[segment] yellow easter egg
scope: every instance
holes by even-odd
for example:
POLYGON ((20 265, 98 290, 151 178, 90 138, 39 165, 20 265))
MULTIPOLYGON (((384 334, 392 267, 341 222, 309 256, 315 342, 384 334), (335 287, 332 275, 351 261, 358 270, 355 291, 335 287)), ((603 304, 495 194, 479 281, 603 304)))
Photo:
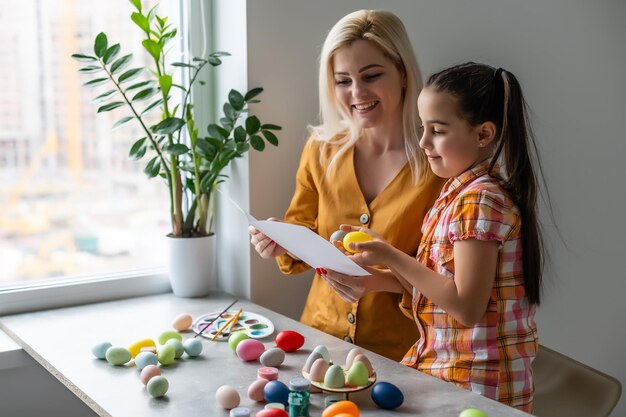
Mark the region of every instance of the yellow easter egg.
POLYGON ((143 339, 138 341, 134 343, 128 347, 128 351, 130 352, 132 358, 135 358, 137 355, 141 350, 141 348, 146 347, 154 347, 156 346, 155 342, 151 339, 147 338, 148 339, 143 339))
POLYGON ((354 242, 357 243, 373 240, 371 236, 366 233, 358 231, 350 232, 346 234, 343 240, 343 245, 346 251, 353 253, 357 252, 349 247, 349 244, 354 242))

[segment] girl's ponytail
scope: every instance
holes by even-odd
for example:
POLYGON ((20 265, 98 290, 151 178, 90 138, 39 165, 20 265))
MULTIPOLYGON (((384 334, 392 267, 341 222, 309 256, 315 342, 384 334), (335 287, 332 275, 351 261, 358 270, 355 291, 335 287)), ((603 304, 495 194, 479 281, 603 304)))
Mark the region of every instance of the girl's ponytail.
POLYGON ((511 72, 499 68, 495 69, 487 65, 470 62, 449 68, 433 75, 428 79, 426 86, 436 91, 447 92, 456 98, 461 113, 471 126, 475 126, 486 121, 492 121, 497 126, 497 136, 494 153, 489 170, 490 174, 496 162, 503 168, 504 177, 502 184, 520 210, 522 227, 524 285, 527 297, 532 304, 539 304, 545 254, 541 232, 537 216, 538 183, 533 166, 533 158, 540 169, 537 151, 532 132, 528 123, 527 108, 518 80, 511 72))

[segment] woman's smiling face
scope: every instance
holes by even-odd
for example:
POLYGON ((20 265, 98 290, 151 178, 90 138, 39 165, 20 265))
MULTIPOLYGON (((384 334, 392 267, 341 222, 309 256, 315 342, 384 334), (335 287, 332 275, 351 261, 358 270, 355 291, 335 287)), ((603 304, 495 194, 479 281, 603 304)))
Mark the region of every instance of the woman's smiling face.
POLYGON ((349 45, 339 48, 335 53, 333 59, 333 69, 335 81, 335 95, 344 112, 362 128, 376 127, 385 122, 401 120, 402 114, 404 76, 390 59, 374 44, 366 40, 357 40, 349 45))

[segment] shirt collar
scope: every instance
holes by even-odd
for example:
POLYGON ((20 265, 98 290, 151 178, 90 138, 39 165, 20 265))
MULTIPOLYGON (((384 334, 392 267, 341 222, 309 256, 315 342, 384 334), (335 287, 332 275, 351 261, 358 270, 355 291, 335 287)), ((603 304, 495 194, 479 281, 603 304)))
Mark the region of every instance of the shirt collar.
MULTIPOLYGON (((456 195, 457 194, 468 185, 478 178, 488 174, 491 161, 490 157, 460 174, 459 176, 451 178, 447 181, 442 189, 439 200, 447 200, 447 197, 456 195)), ((491 176, 498 178, 500 177, 500 171, 497 164, 492 168, 491 176)))

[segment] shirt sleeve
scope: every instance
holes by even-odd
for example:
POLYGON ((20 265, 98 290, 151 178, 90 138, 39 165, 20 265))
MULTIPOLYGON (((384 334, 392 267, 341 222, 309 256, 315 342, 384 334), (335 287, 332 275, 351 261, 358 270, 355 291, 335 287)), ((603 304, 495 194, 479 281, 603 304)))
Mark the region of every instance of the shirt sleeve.
MULTIPOLYGON (((305 146, 301 156, 300 164, 296 174, 296 180, 295 191, 291 201, 290 205, 285 214, 284 221, 293 224, 297 224, 307 227, 317 233, 318 204, 319 198, 318 191, 311 168, 311 164, 316 163, 319 157, 318 147, 311 144, 311 139, 305 146)), ((281 272, 285 274, 297 274, 305 271, 311 267, 302 261, 295 259, 289 255, 284 255, 276 258, 277 263, 281 272)))
POLYGON ((520 228, 520 216, 517 208, 503 190, 486 188, 486 189, 469 190, 458 197, 450 213, 448 236, 450 243, 459 240, 474 239, 488 241, 497 241, 503 245, 520 228))

